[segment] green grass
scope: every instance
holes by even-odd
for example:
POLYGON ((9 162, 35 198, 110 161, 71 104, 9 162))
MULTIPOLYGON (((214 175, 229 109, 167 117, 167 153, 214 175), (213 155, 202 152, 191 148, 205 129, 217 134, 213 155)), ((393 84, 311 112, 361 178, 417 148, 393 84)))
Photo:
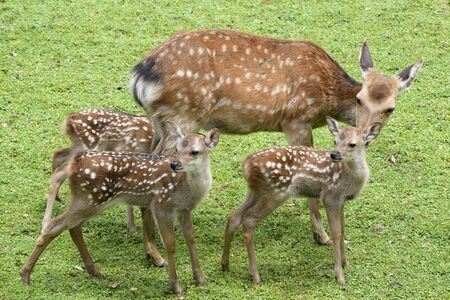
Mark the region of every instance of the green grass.
MULTIPOLYGON (((448 298, 450 294, 449 199, 449 35, 449 4, 445 1, 392 1, 228 1, 172 1, 168 4, 162 1, 36 1, 0 1, 0 212, 0 298, 142 298, 171 297, 166 270, 153 268, 144 258, 141 234, 131 237, 126 232, 124 207, 118 207, 87 223, 84 230, 87 244, 105 279, 99 282, 74 268, 83 264, 68 234, 64 233, 44 253, 32 274, 32 286, 26 287, 19 282, 19 271, 33 247, 39 232, 45 206, 52 151, 68 143, 60 132, 60 123, 68 113, 90 107, 105 107, 132 112, 141 112, 127 92, 130 70, 145 54, 180 29, 227 28, 276 37, 312 40, 322 46, 357 80, 361 78, 357 61, 362 40, 368 39, 376 68, 387 74, 394 74, 422 57, 426 62, 412 87, 398 98, 396 113, 369 151, 371 177, 369 185, 360 197, 346 205, 347 235, 351 268, 345 271, 347 282, 345 287, 338 286, 334 279, 331 248, 316 245, 313 241, 305 201, 289 201, 258 226, 256 239, 257 257, 263 283, 253 288, 247 271, 246 250, 239 230, 233 243, 229 273, 222 273, 219 264, 223 241, 222 235, 227 215, 243 201, 247 189, 240 175, 240 164, 248 154, 268 146, 287 143, 282 135, 262 133, 245 136, 223 136, 213 158, 214 185, 210 194, 193 213, 197 247, 202 268, 209 282, 206 287, 196 287, 192 278, 186 244, 177 229, 177 271, 187 299, 252 298, 448 298), (396 157, 395 165, 388 160, 391 155, 396 157)), ((331 136, 324 128, 314 132, 317 146, 331 149, 331 136)), ((57 204, 54 213, 63 212, 62 205, 57 204)), ((62 195, 67 199, 67 188, 62 195)))

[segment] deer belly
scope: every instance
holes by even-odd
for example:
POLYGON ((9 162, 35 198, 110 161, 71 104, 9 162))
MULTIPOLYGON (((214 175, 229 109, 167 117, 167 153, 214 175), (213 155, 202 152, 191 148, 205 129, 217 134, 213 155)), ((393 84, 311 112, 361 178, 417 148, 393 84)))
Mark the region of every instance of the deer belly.
POLYGON ((250 105, 236 104, 236 103, 227 107, 216 107, 209 117, 205 126, 206 129, 218 128, 222 133, 245 134, 260 131, 281 131, 280 127, 274 122, 272 122, 270 114, 262 111, 257 111, 249 109, 250 105))

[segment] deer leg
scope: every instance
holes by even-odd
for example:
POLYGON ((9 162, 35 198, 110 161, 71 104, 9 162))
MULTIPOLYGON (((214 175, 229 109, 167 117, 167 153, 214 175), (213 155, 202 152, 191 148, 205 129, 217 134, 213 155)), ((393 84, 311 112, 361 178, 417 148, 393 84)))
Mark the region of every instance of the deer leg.
MULTIPOLYGON (((298 123, 298 121, 293 121, 287 123, 283 125, 283 130, 287 138, 289 145, 300 145, 312 147, 313 143, 312 127, 310 125, 298 123)), ((319 199, 315 198, 309 198, 308 200, 309 206, 311 223, 313 234, 314 240, 318 243, 324 245, 329 245, 332 243, 330 239, 326 233, 324 229, 319 210, 320 204, 319 199)))
POLYGON ((343 253, 342 251, 343 239, 342 232, 341 215, 343 211, 343 202, 335 199, 329 199, 325 204, 328 220, 333 241, 334 255, 334 269, 337 281, 340 285, 345 285, 345 280, 342 265, 342 258, 343 253))
POLYGON ((37 240, 36 245, 32 253, 24 265, 21 272, 21 281, 25 284, 29 284, 30 280, 30 274, 35 264, 39 258, 50 242, 58 236, 67 228, 66 219, 68 217, 64 214, 51 220, 49 224, 41 234, 37 240))
POLYGON ((70 229, 69 230, 71 237, 78 249, 81 257, 87 270, 90 274, 98 279, 101 279, 101 273, 97 270, 93 261, 91 257, 84 241, 82 230, 82 224, 80 224, 70 229))
POLYGON ((229 271, 229 255, 232 241, 234 233, 239 225, 242 223, 242 217, 251 206, 254 205, 255 200, 255 196, 251 191, 244 203, 235 210, 228 218, 224 234, 224 247, 221 261, 222 271, 229 271))
POLYGON ((65 165, 60 165, 55 169, 53 174, 52 174, 50 186, 48 194, 47 204, 46 209, 42 223, 42 228, 41 233, 43 233, 50 222, 53 210, 54 202, 58 194, 59 189, 63 182, 67 178, 66 174, 65 165))
POLYGON ((167 265, 167 264, 159 252, 156 246, 155 231, 155 226, 152 214, 150 208, 145 207, 141 207, 141 211, 143 226, 142 225, 143 230, 144 248, 146 254, 151 260, 153 264, 157 267, 163 267, 167 265))
POLYGON ((255 251, 254 242, 254 233, 258 222, 267 216, 271 213, 288 198, 284 197, 281 199, 275 199, 272 194, 265 197, 260 197, 256 203, 250 208, 247 211, 242 221, 243 227, 244 237, 247 250, 249 267, 249 271, 252 277, 255 284, 258 284, 260 281, 260 277, 257 268, 255 251))
POLYGON ((135 222, 133 206, 129 205, 127 207, 127 224, 128 232, 130 235, 134 235, 136 232, 135 222))
POLYGON ((64 148, 56 150, 53 155, 52 164, 52 171, 53 173, 56 169, 67 161, 71 154, 71 150, 73 150, 69 147, 65 148, 64 148))
POLYGON ((179 215, 180 225, 181 223, 183 233, 188 245, 189 252, 191 260, 192 270, 194 277, 197 284, 201 285, 207 283, 202 273, 199 263, 198 257, 196 253, 195 247, 194 234, 192 222, 191 212, 187 210, 183 210, 179 215))
POLYGON ((350 266, 346 257, 345 248, 345 242, 344 244, 345 236, 345 228, 344 211, 342 207, 341 216, 340 214, 341 232, 341 241, 340 245, 341 251, 341 259, 342 267, 345 268, 350 266))
POLYGON ((325 231, 323 225, 320 214, 320 209, 319 211, 320 203, 320 199, 318 198, 308 198, 308 205, 310 213, 310 216, 313 234, 314 240, 318 243, 322 245, 330 245, 333 243, 332 242, 325 231))
POLYGON ((176 242, 175 244, 174 224, 173 219, 174 219, 173 215, 169 215, 163 211, 152 209, 153 213, 159 229, 167 254, 168 268, 170 284, 172 291, 176 294, 181 294, 182 290, 178 282, 177 277, 175 262, 175 257, 174 257, 176 242))

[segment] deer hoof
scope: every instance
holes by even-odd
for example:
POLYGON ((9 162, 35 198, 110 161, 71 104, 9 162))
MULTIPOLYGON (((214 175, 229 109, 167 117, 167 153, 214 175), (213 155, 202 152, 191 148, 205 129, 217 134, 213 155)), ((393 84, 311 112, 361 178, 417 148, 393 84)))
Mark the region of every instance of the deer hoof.
POLYGON ((316 243, 320 245, 324 245, 331 246, 333 243, 331 239, 330 240, 328 236, 323 237, 321 236, 317 233, 313 233, 313 237, 316 243))
POLYGON ((221 263, 222 271, 224 272, 228 272, 229 270, 229 263, 227 262, 223 262, 221 263))
POLYGON ((180 295, 184 292, 183 291, 179 285, 177 281, 176 283, 172 284, 172 286, 171 287, 174 294, 180 295))
POLYGON ((30 283, 30 277, 29 273, 22 273, 21 276, 21 282, 26 285, 29 285, 30 283))
POLYGON ((202 286, 207 285, 207 281, 206 280, 203 276, 200 276, 194 280, 196 281, 197 285, 202 286))

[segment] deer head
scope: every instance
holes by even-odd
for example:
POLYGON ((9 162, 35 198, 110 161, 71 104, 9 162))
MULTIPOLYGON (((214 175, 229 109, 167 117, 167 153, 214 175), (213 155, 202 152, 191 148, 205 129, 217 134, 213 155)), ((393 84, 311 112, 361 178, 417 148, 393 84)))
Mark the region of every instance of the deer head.
POLYGON ((365 151, 366 146, 377 137, 381 129, 381 123, 377 122, 373 123, 364 130, 359 128, 349 127, 341 129, 337 121, 330 117, 326 117, 330 132, 335 136, 335 151, 331 152, 330 156, 333 161, 337 161, 344 160, 344 161, 351 160, 365 151))
POLYGON ((361 90, 356 97, 357 106, 356 111, 356 127, 365 128, 378 121, 383 127, 395 109, 395 101, 399 94, 411 85, 424 61, 420 60, 416 63, 406 68, 396 76, 388 77, 377 72, 374 68, 368 44, 364 41, 360 55, 360 65, 364 79, 361 90))

